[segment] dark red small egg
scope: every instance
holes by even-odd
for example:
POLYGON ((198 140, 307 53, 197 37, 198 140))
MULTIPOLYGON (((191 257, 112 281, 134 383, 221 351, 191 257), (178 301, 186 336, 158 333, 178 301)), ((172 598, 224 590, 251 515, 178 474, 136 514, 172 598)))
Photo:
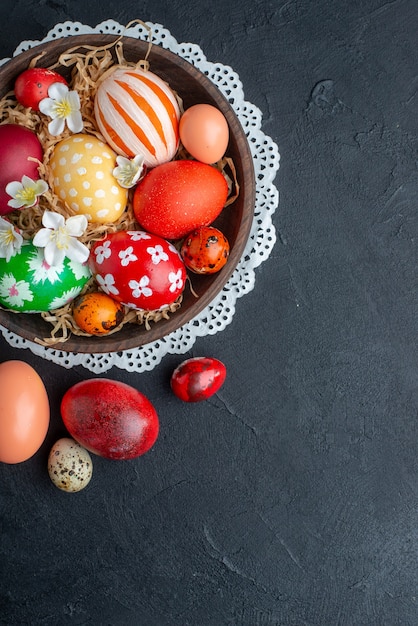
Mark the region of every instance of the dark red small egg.
POLYGON ((54 70, 43 68, 28 68, 17 77, 14 87, 15 96, 19 103, 25 107, 29 107, 35 110, 39 110, 39 104, 41 100, 48 97, 48 89, 51 84, 59 82, 68 85, 64 77, 54 70))
POLYGON ((180 399, 186 402, 197 402, 205 400, 212 396, 220 389, 224 382, 226 377, 226 368, 224 364, 216 358, 208 357, 195 357, 183 361, 173 372, 170 382, 173 393, 180 399))
POLYGON ((184 240, 181 247, 180 252, 184 262, 187 268, 195 273, 202 274, 210 274, 218 272, 226 263, 228 259, 230 248, 228 240, 220 230, 212 226, 202 226, 189 234, 184 240))

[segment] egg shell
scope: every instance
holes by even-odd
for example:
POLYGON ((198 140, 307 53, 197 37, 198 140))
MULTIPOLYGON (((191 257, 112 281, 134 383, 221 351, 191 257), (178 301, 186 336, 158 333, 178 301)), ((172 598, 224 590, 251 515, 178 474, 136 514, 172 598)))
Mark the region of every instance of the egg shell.
POLYGON ((49 401, 46 389, 42 380, 36 371, 27 363, 17 360, 12 360, 0 363, 0 461, 9 464, 16 464, 27 460, 37 452, 46 437, 50 420, 50 410, 49 401))
POLYGON ((203 226, 190 233, 184 240, 180 249, 180 253, 187 268, 197 274, 210 274, 218 272, 226 263, 228 259, 230 248, 229 243, 225 235, 218 229, 212 226, 203 226))
POLYGON ((92 246, 89 261, 90 268, 100 288, 113 298, 131 308, 141 310, 158 310, 166 307, 174 302, 184 290, 186 278, 186 270, 183 262, 176 248, 169 242, 157 236, 141 231, 119 231, 108 234, 105 239, 98 242, 92 246))
POLYGON ((211 105, 202 103, 191 106, 184 112, 180 120, 179 127, 180 140, 188 152, 196 159, 204 163, 211 164, 216 162, 224 156, 228 145, 229 137, 229 129, 227 121, 225 117, 220 110, 211 105))
POLYGON ((113 460, 126 460, 135 458, 144 454, 155 444, 159 433, 159 420, 157 412, 151 401, 137 389, 119 381, 102 378, 94 378, 80 381, 67 390, 61 401, 61 413, 63 421, 70 435, 84 447, 94 454, 113 460))
POLYGON ((92 477, 93 469, 93 465, 91 457, 88 451, 73 439, 66 437, 58 440, 51 449, 48 458, 48 474, 53 484, 59 489, 66 492, 78 492, 85 488, 89 483, 92 477))
POLYGON ((121 323, 124 317, 124 308, 122 304, 103 292, 90 292, 78 296, 73 303, 73 318, 79 328, 86 333, 94 335, 103 335, 107 334, 121 323))
POLYGON ((39 104, 41 100, 48 97, 48 89, 51 84, 58 82, 67 85, 67 82, 64 77, 54 70, 38 67, 31 67, 20 73, 15 82, 14 87, 15 96, 19 103, 26 107, 30 107, 37 111, 39 110, 39 104))
POLYGON ((206 400, 217 392, 223 384, 226 378, 226 366, 218 359, 211 357, 193 357, 184 361, 173 371, 170 382, 173 393, 180 399, 186 402, 198 402, 206 400))
POLYGON ((15 210, 7 204, 12 199, 5 189, 7 184, 14 181, 21 182, 23 176, 25 175, 35 180, 39 180, 38 161, 42 162, 43 156, 43 151, 42 146, 37 136, 34 132, 23 126, 16 124, 2 124, 0 127, 0 215, 4 215, 10 213, 15 210))
POLYGON ((153 72, 141 70, 140 68, 121 68, 116 70, 101 82, 98 88, 94 104, 95 118, 101 133, 109 144, 118 154, 129 157, 143 155, 145 166, 152 167, 171 160, 177 151, 179 140, 178 125, 180 117, 180 112, 176 96, 167 84, 153 72))
POLYGON ((225 177, 216 167, 193 160, 184 159, 172 161, 158 166, 149 171, 136 187, 133 196, 133 208, 136 219, 143 229, 170 240, 180 239, 199 226, 211 224, 218 216, 225 205, 228 194, 228 184, 225 177))
POLYGON ((99 223, 111 223, 119 219, 126 207, 128 199, 128 190, 121 187, 113 175, 113 171, 116 166, 116 153, 107 145, 94 136, 82 132, 63 140, 56 145, 50 160, 50 167, 53 174, 53 189, 56 194, 69 208, 77 213, 85 215, 90 222, 99 223))
POLYGON ((61 265, 51 267, 45 262, 43 250, 35 247, 31 241, 26 241, 18 252, 7 261, 0 257, 0 305, 4 307, 18 312, 35 313, 56 309, 73 300, 81 291, 91 275, 88 265, 65 258, 61 265))

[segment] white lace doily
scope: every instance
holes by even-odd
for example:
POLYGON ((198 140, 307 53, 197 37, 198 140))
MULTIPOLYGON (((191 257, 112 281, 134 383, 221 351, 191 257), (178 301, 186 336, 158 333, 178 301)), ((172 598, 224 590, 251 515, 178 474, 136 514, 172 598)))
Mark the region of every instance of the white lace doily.
MULTIPOLYGON (((139 372, 153 369, 166 354, 182 354, 191 349, 197 337, 214 334, 224 329, 233 319, 237 299, 251 291, 255 283, 255 269, 269 257, 276 240, 276 232, 271 218, 278 205, 278 192, 273 183, 279 167, 280 156, 277 145, 261 131, 262 115, 258 108, 245 100, 241 80, 231 67, 208 61, 200 47, 192 43, 178 43, 168 30, 159 24, 146 22, 152 33, 152 42, 170 50, 187 60, 211 79, 231 104, 247 136, 254 163, 256 186, 256 203, 253 224, 246 248, 238 265, 224 288, 208 306, 190 322, 162 339, 134 349, 111 353, 77 354, 44 347, 20 337, 0 326, 0 330, 10 345, 16 348, 29 349, 35 354, 67 368, 80 365, 95 373, 102 373, 115 366, 125 370, 139 372)), ((93 27, 76 22, 59 23, 40 41, 31 40, 23 41, 14 52, 15 56, 41 43, 68 36, 92 33, 120 34, 148 41, 149 32, 143 25, 137 24, 128 28, 113 20, 107 20, 93 27)), ((10 59, 0 59, 0 66, 10 59)))

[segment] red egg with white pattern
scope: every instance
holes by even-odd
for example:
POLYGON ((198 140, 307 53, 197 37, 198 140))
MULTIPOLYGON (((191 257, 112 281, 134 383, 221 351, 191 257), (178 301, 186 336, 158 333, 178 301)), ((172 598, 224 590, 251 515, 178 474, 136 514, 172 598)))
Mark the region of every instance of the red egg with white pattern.
POLYGON ((18 124, 8 124, 0 124, 0 215, 4 215, 17 210, 7 204, 12 198, 6 191, 7 184, 11 182, 21 182, 23 176, 25 175, 34 180, 40 179, 38 168, 43 159, 43 151, 42 146, 35 132, 25 127, 18 124))
POLYGON ((161 310, 173 304, 184 290, 186 279, 186 269, 179 253, 171 243, 161 237, 139 230, 137 231, 119 231, 109 234, 102 240, 95 243, 91 250, 89 262, 90 268, 100 289, 116 300, 133 309, 140 310, 161 310))
POLYGON ((94 105, 95 118, 100 131, 108 143, 117 153, 126 157, 143 156, 145 165, 150 168, 169 161, 174 157, 179 145, 179 128, 180 110, 176 96, 167 83, 151 71, 145 71, 139 68, 118 68, 101 82, 96 93, 94 105))

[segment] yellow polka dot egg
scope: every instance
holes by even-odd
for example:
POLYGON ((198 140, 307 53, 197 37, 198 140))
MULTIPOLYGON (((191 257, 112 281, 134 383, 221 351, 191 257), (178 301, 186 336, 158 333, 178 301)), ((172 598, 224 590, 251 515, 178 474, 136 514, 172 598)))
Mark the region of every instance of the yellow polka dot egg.
POLYGON ((113 171, 116 166, 116 153, 106 144, 94 136, 83 133, 79 133, 61 141, 55 146, 49 163, 53 174, 53 189, 56 195, 72 210, 79 214, 84 214, 90 222, 105 224, 115 222, 122 214, 126 207, 128 199, 128 190, 121 187, 113 175, 113 171))

